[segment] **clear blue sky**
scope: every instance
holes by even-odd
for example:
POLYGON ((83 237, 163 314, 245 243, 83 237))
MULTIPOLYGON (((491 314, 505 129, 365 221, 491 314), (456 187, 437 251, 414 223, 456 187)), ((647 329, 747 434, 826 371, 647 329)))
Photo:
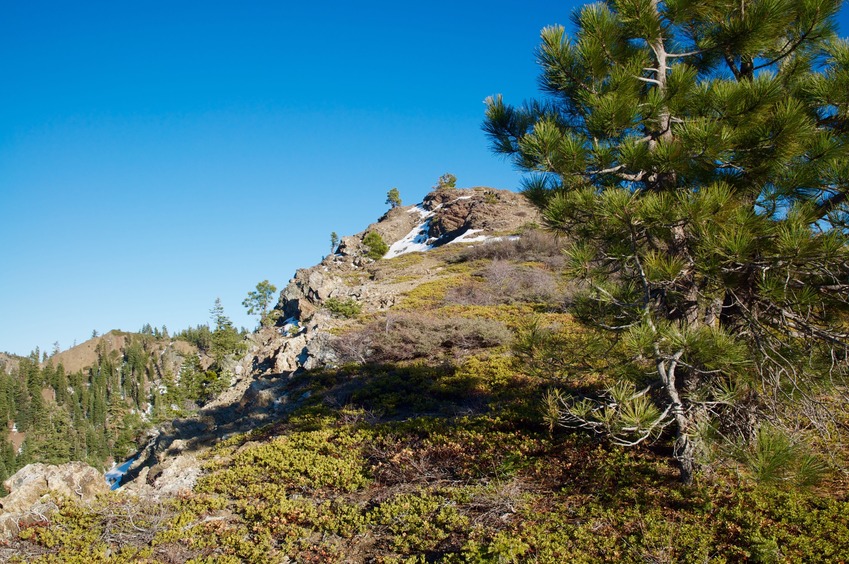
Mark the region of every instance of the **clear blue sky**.
POLYGON ((49 351, 57 340, 62 349, 114 328, 136 331, 145 323, 176 330, 207 321, 216 296, 237 326, 255 327, 240 302, 264 278, 283 288, 296 269, 313 265, 328 251, 330 231, 345 235, 359 231, 382 214, 387 190, 397 186, 405 203, 417 203, 444 171, 456 174, 460 186, 484 185, 515 189, 519 176, 509 164, 491 155, 480 126, 486 96, 499 92, 514 103, 537 94, 534 52, 543 25, 566 23, 577 1, 353 2, 159 1, 138 2, 0 1, 0 349, 24 355, 37 346, 49 351))

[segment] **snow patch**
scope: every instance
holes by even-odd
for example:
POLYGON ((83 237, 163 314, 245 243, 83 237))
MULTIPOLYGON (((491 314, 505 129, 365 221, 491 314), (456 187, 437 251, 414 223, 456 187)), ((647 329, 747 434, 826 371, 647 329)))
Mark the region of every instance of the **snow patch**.
POLYGON ((482 231, 483 230, 474 230, 470 229, 448 243, 468 243, 483 242, 484 244, 488 244, 504 240, 515 241, 519 239, 519 236, 509 236, 505 237, 497 236, 499 237, 481 235, 474 237, 470 237, 475 233, 482 231))
POLYGON ((469 229, 449 242, 449 244, 454 243, 461 243, 478 242, 487 240, 490 237, 484 236, 471 237, 476 233, 483 231, 479 229, 469 229))
MULTIPOLYGON (((402 239, 392 244, 383 258, 388 259, 412 252, 423 252, 433 249, 437 239, 428 236, 431 220, 437 210, 441 208, 442 204, 429 211, 420 204, 409 208, 408 213, 418 213, 422 221, 417 225, 402 239)), ((483 230, 477 229, 468 229, 447 243, 488 243, 505 240, 516 241, 519 236, 497 237, 482 235, 473 236, 483 230)), ((453 201, 473 198, 473 196, 461 196, 453 201)))
POLYGON ((410 213, 418 213, 422 219, 430 216, 434 213, 423 208, 421 204, 417 204, 407 211, 410 213))
POLYGON ((279 330, 280 334, 285 335, 291 335, 300 332, 300 328, 298 320, 296 317, 290 317, 284 321, 283 327, 279 330))
POLYGON ((391 245, 384 258, 393 258, 407 253, 416 252, 421 252, 429 250, 433 247, 434 238, 429 238, 428 233, 431 219, 435 211, 427 211, 419 204, 409 210, 410 213, 414 212, 418 212, 422 220, 422 222, 415 226, 405 237, 391 245))

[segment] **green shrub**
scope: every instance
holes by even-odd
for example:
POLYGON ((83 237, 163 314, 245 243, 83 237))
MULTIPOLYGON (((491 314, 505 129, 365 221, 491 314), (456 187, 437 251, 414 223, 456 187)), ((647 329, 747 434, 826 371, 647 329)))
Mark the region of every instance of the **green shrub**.
POLYGON ((332 297, 324 301, 324 307, 335 315, 347 318, 353 318, 360 314, 362 305, 352 298, 343 299, 332 297))
POLYGON ((368 246, 367 256, 375 260, 382 258, 388 251, 389 247, 380 235, 379 233, 372 231, 365 236, 363 240, 364 245, 368 246))
POLYGON ((357 491, 369 483, 364 460, 360 454, 360 447, 366 436, 360 433, 348 433, 343 430, 324 429, 315 431, 294 433, 246 448, 235 456, 227 469, 207 476, 199 483, 198 490, 213 493, 235 495, 250 499, 255 496, 254 506, 263 498, 273 499, 277 488, 281 493, 306 488, 357 491))
POLYGON ((378 527, 385 529, 391 540, 392 549, 402 553, 413 553, 435 550, 454 530, 463 529, 468 525, 468 519, 460 514, 454 504, 442 498, 424 492, 415 494, 401 494, 379 505, 370 515, 372 522, 378 527))

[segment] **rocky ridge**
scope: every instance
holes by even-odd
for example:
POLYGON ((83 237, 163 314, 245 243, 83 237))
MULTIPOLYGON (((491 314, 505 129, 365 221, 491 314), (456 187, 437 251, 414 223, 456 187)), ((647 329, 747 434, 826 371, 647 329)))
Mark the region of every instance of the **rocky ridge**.
POLYGON ((277 326, 263 328, 251 335, 248 353, 234 364, 232 386, 192 417, 173 421, 151 432, 148 442, 124 477, 121 490, 131 494, 154 498, 168 497, 192 489, 202 470, 198 455, 217 442, 236 433, 241 433, 278 419, 298 406, 303 397, 286 385, 294 374, 335 363, 336 359, 330 343, 333 331, 344 328, 349 321, 331 314, 324 306, 329 298, 357 301, 365 315, 385 311, 418 286, 439 277, 443 262, 424 253, 415 260, 404 260, 403 255, 413 251, 394 252, 391 260, 375 260, 367 257, 368 249, 363 241, 368 232, 377 232, 387 244, 395 244, 417 236, 424 248, 436 248, 456 242, 484 244, 489 240, 511 236, 539 220, 538 214, 521 195, 509 191, 484 188, 438 190, 428 195, 420 205, 395 207, 360 233, 342 238, 336 250, 313 267, 298 270, 281 293, 276 309, 281 317, 277 326))
MULTIPOLYGON (((427 195, 421 204, 394 208, 362 232, 342 239, 334 253, 326 257, 316 266, 298 270, 281 294, 277 308, 285 319, 303 320, 311 317, 321 306, 330 297, 355 299, 369 310, 385 310, 393 305, 397 296, 411 289, 411 284, 393 285, 380 278, 379 264, 366 257, 367 249, 362 241, 367 233, 376 232, 389 244, 399 243, 406 236, 419 235, 422 247, 435 248, 457 241, 463 242, 470 233, 479 242, 501 236, 509 236, 528 224, 539 221, 538 212, 519 194, 505 190, 498 190, 478 187, 469 189, 447 189, 437 190, 427 195)), ((427 272, 411 268, 410 275, 414 286, 426 281, 427 272)), ((390 253, 394 258, 405 252, 390 253)))

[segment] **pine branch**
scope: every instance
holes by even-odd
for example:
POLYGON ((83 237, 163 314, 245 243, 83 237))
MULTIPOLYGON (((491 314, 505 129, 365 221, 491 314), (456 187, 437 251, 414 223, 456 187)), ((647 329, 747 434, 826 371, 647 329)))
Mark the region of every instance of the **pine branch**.
POLYGON ((732 58, 729 53, 725 53, 723 57, 727 65, 732 72, 735 78, 739 81, 741 78, 741 72, 737 68, 732 58))
POLYGON ((845 192, 838 192, 833 194, 824 201, 817 204, 814 212, 817 218, 821 219, 836 208, 845 201, 847 197, 847 193, 845 192))
POLYGON ((663 86, 663 83, 661 81, 654 79, 647 78, 634 75, 633 78, 640 81, 659 86, 663 86))
POLYGON ((666 53, 667 58, 681 58, 693 56, 703 54, 711 51, 715 49, 700 49, 692 51, 683 53, 666 53))
POLYGON ((760 70, 764 68, 767 68, 789 56, 805 42, 815 27, 815 23, 812 23, 809 29, 800 35, 797 41, 790 46, 791 41, 789 39, 782 49, 788 49, 768 62, 754 67, 754 71, 760 70))

